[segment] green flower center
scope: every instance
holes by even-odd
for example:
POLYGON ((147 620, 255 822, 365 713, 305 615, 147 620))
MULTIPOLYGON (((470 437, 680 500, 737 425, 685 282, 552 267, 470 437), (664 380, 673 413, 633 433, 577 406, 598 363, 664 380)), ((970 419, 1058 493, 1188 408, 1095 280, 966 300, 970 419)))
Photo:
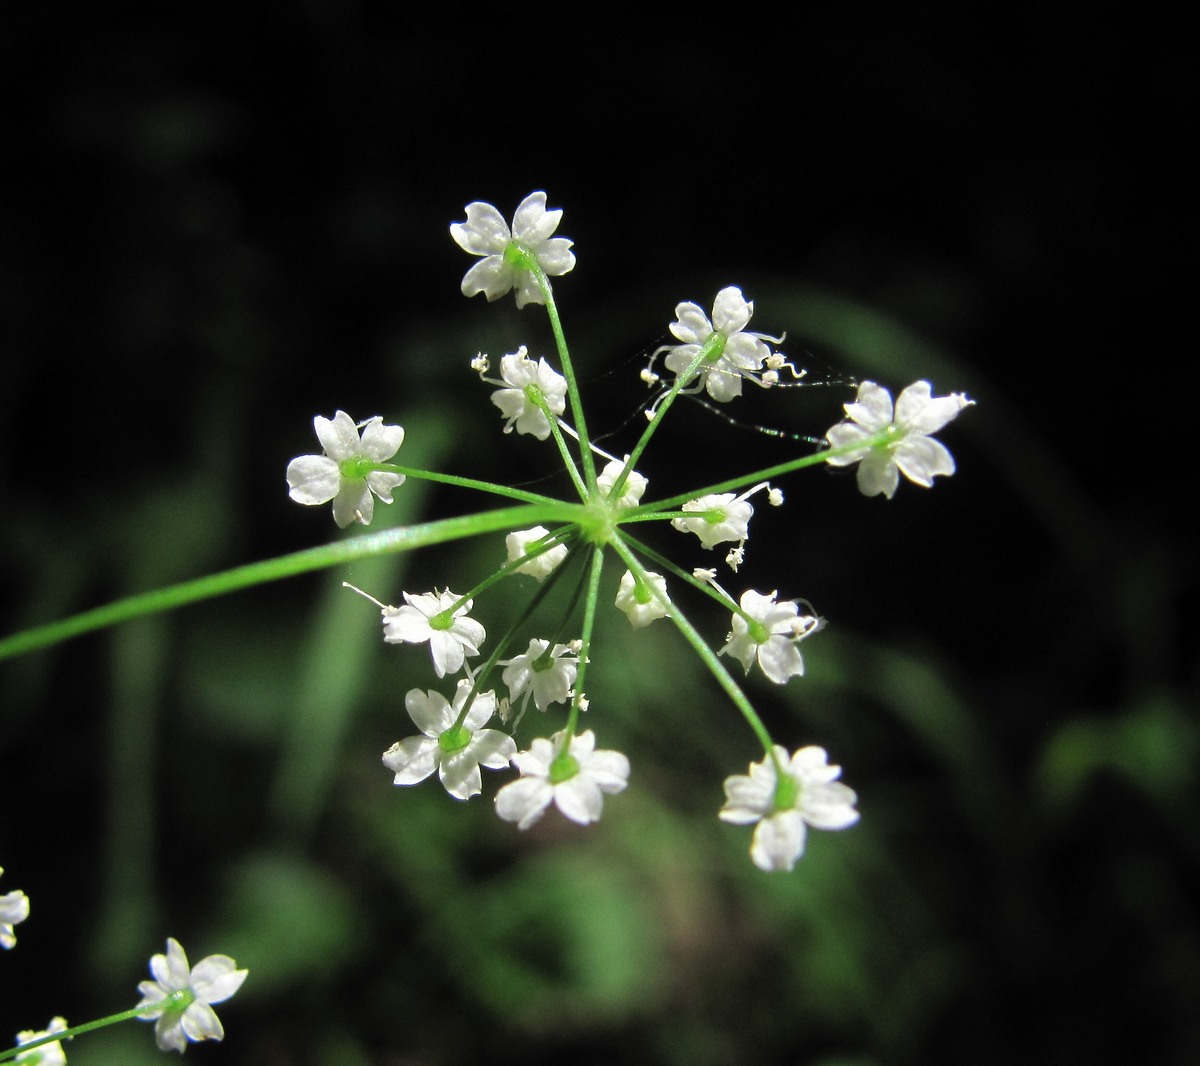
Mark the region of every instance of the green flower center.
POLYGON ((566 781, 577 775, 580 770, 579 761, 566 751, 562 751, 553 761, 550 766, 549 779, 551 784, 558 784, 566 781))
POLYGON ((469 744, 472 734, 465 726, 460 725, 447 729, 438 736, 438 744, 440 749, 448 755, 462 750, 469 744))

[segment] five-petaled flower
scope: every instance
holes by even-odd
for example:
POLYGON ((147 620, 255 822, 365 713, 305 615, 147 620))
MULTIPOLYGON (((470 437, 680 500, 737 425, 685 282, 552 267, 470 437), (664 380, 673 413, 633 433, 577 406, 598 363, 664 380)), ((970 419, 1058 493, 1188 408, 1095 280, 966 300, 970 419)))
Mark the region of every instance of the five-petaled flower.
POLYGON ((467 221, 451 224, 450 231, 453 239, 464 250, 473 255, 484 257, 469 270, 462 280, 462 292, 469 297, 483 292, 491 302, 515 289, 518 308, 530 303, 544 303, 542 292, 530 267, 535 263, 548 276, 559 276, 569 272, 575 264, 575 256, 570 250, 573 242, 565 237, 552 237, 562 217, 562 209, 546 210, 546 193, 534 192, 524 199, 515 213, 511 230, 502 215, 492 204, 474 201, 466 207, 467 221))
MULTIPOLYGON (((621 510, 631 509, 639 503, 648 485, 648 479, 635 470, 630 470, 622 487, 620 497, 615 500, 610 500, 611 505, 621 510)), ((605 498, 609 498, 630 457, 626 456, 624 460, 610 460, 597 477, 597 485, 605 498)))
POLYGON ((476 656, 486 635, 483 625, 467 616, 474 602, 468 599, 454 609, 460 597, 448 589, 415 595, 404 592, 405 606, 398 607, 386 606, 382 608, 384 640, 390 643, 429 643, 437 677, 455 673, 462 667, 466 655, 476 656))
POLYGON ((372 519, 374 506, 373 493, 386 503, 392 503, 392 491, 405 481, 405 475, 372 469, 377 464, 384 463, 396 453, 404 440, 404 430, 398 426, 385 425, 379 415, 357 425, 345 411, 338 410, 332 420, 319 416, 314 419, 315 432, 324 450, 324 455, 306 455, 292 459, 286 471, 290 497, 301 504, 318 505, 333 500, 333 515, 338 526, 344 528, 357 521, 367 526, 372 519))
POLYGON ((513 701, 524 696, 523 707, 532 695, 537 710, 544 711, 551 703, 568 701, 577 673, 580 642, 550 645, 546 639, 532 638, 527 651, 509 660, 501 660, 500 665, 505 666, 501 679, 509 688, 513 701))
POLYGON ((612 750, 594 750, 595 738, 593 732, 589 730, 571 738, 564 751, 566 731, 559 731, 550 738, 538 738, 533 741, 530 750, 516 754, 511 761, 523 776, 499 789, 495 799, 497 813, 502 819, 518 823, 518 829, 527 829, 541 818, 552 801, 564 816, 582 826, 596 821, 601 817, 604 793, 614 794, 625 790, 630 770, 628 759, 622 753, 612 750))
MULTIPOLYGON (((530 575, 540 582, 568 557, 569 550, 565 544, 560 543, 539 552, 515 568, 516 572, 530 575)), ((506 549, 509 563, 513 563, 525 557, 532 547, 536 547, 540 541, 549 536, 549 530, 542 526, 536 526, 526 530, 515 531, 506 535, 506 549)))
POLYGON ((694 302, 681 302, 675 309, 677 320, 669 327, 672 334, 683 343, 658 349, 666 352, 665 365, 678 379, 703 351, 704 356, 692 377, 684 385, 692 391, 698 391, 701 385, 715 401, 726 402, 741 394, 743 378, 760 385, 772 383, 773 378, 762 379, 760 373, 772 354, 766 342, 779 343, 783 339, 745 330, 753 312, 753 302, 745 300, 739 287, 729 286, 719 292, 714 302, 712 319, 694 302))
POLYGON ((662 575, 652 572, 647 572, 648 583, 639 581, 632 572, 627 570, 620 580, 615 606, 625 613, 634 628, 641 628, 653 621, 669 614, 664 602, 669 602, 666 590, 666 580, 662 575))
MULTIPOLYGON (((14 890, 0 896, 0 947, 7 949, 12 948, 16 943, 14 927, 28 918, 30 911, 30 904, 27 896, 22 890, 14 890)), ((1 876, 4 868, 0 868, 1 876)))
POLYGON ((900 473, 915 484, 931 488, 934 477, 954 474, 955 462, 946 447, 929 436, 943 427, 973 402, 960 392, 933 398, 930 382, 919 381, 905 388, 897 398, 894 413, 890 391, 870 381, 864 381, 859 386, 856 401, 843 405, 848 418, 830 429, 826 436, 833 449, 862 444, 840 455, 830 456, 826 461, 833 466, 847 466, 858 462, 857 483, 861 492, 868 496, 882 494, 891 499, 896 491, 900 473), (881 433, 886 435, 882 441, 870 442, 881 433))
POLYGON ((197 1042, 208 1039, 221 1040, 224 1035, 223 1026, 211 1006, 229 998, 238 991, 248 974, 246 969, 237 970, 235 960, 226 955, 210 955, 190 969, 183 947, 171 937, 167 942, 167 954, 155 954, 149 962, 154 981, 141 981, 137 988, 143 998, 138 1006, 147 1009, 138 1016, 142 1021, 156 1020, 156 1039, 160 1049, 183 1051, 188 1041, 197 1042))
POLYGON ((441 782, 449 794, 460 800, 466 800, 482 791, 480 765, 493 769, 504 769, 518 750, 512 737, 501 731, 483 727, 496 711, 496 697, 493 691, 477 693, 461 725, 454 726, 472 688, 471 682, 465 679, 459 682, 452 706, 440 692, 412 689, 406 694, 405 704, 411 718, 424 735, 408 738, 395 744, 384 753, 381 761, 395 774, 394 785, 413 785, 426 779, 437 768, 441 782))
POLYGON ((542 358, 535 362, 528 357, 526 346, 521 346, 517 352, 502 357, 500 371, 505 386, 492 394, 492 401, 500 410, 506 421, 504 432, 509 433, 515 428, 518 433, 532 435, 543 441, 550 436, 551 430, 546 413, 531 397, 531 393, 542 398, 553 416, 561 416, 565 409, 567 388, 566 379, 558 373, 542 358))
POLYGON ((728 654, 740 661, 747 673, 756 660, 765 675, 776 684, 784 684, 793 676, 804 674, 804 663, 796 644, 820 628, 821 622, 814 616, 800 614, 797 600, 776 601, 777 591, 765 596, 753 590, 746 590, 740 600, 741 611, 732 614, 732 630, 719 654, 728 654))
POLYGON ((857 798, 853 790, 837 780, 841 773, 841 767, 828 764, 825 749, 813 746, 801 748, 791 758, 782 746, 775 745, 773 755, 749 766, 749 775, 734 775, 725 780, 726 801, 718 816, 723 820, 735 824, 756 824, 751 847, 751 856, 755 864, 764 871, 791 870, 804 851, 808 826, 825 830, 840 830, 855 824, 860 817, 854 807, 857 798), (776 759, 782 770, 782 777, 776 774, 776 759))
POLYGON ((706 495, 684 503, 680 509, 688 514, 672 519, 672 526, 680 531, 693 533, 698 536, 703 546, 709 548, 726 541, 745 541, 748 536, 748 523, 754 512, 754 508, 747 499, 749 492, 736 497, 732 492, 706 495))
MULTIPOLYGON (((38 1046, 32 1049, 17 1055, 14 1061, 25 1066, 65 1066, 66 1060, 65 1052, 60 1041, 55 1040, 38 1046)), ((17 1045, 22 1046, 66 1030, 68 1026, 64 1017, 54 1017, 49 1023, 46 1030, 38 1031, 23 1031, 17 1034, 17 1045)))

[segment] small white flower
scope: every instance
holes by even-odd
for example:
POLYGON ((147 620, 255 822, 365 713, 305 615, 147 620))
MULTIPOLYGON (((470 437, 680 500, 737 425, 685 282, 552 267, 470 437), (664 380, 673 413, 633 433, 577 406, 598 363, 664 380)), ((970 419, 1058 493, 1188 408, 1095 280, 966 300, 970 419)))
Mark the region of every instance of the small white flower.
POLYGON ((530 639, 527 651, 509 660, 499 662, 504 668, 502 680, 509 688, 514 702, 524 694, 524 703, 527 703, 531 693, 538 711, 544 711, 552 703, 568 701, 577 674, 579 642, 568 644, 555 644, 552 648, 546 639, 530 639))
POLYGON ((452 707, 438 691, 413 689, 406 694, 405 704, 411 718, 424 735, 406 739, 393 745, 382 757, 383 764, 395 773, 395 785, 413 785, 426 779, 437 768, 441 782, 449 794, 463 801, 481 792, 481 765, 493 769, 504 769, 518 749, 512 737, 501 731, 482 727, 496 712, 496 695, 491 691, 477 694, 460 728, 454 729, 454 724, 471 689, 471 682, 464 679, 458 685, 452 707))
MULTIPOLYGON (((558 544, 535 556, 525 563, 515 568, 516 572, 530 575, 540 581, 546 577, 566 559, 569 553, 565 544, 558 544)), ((507 535, 505 541, 509 563, 524 557, 531 546, 549 534, 549 530, 541 525, 527 530, 515 531, 507 535)))
POLYGON ((455 673, 462 668, 466 655, 476 656, 486 635, 483 625, 467 616, 474 602, 468 599, 453 612, 448 625, 435 627, 432 620, 449 609, 461 598, 448 589, 415 595, 404 592, 405 607, 383 606, 382 611, 385 643, 429 643, 436 673, 440 677, 455 673))
MULTIPOLYGON (((783 339, 745 330, 753 312, 753 302, 745 300, 739 287, 729 286, 719 292, 714 303, 712 321, 696 303, 686 302, 678 304, 675 311, 678 320, 670 325, 670 332, 684 344, 658 349, 666 352, 665 367, 678 377, 683 374, 702 350, 706 348, 706 356, 695 373, 695 392, 702 386, 715 401, 726 402, 741 394, 743 378, 767 386, 778 378, 777 367, 769 381, 757 376, 772 354, 766 342, 779 343, 783 339)), ((789 365, 781 357, 776 361, 780 366, 789 365)))
POLYGON ((946 447, 929 436, 943 427, 973 402, 960 392, 933 398, 930 382, 919 381, 905 388, 898 397, 894 411, 890 392, 870 380, 860 384, 855 402, 843 405, 849 419, 832 427, 826 435, 831 447, 838 448, 852 445, 885 431, 890 435, 882 443, 867 444, 826 460, 832 466, 847 466, 858 462, 857 483, 861 492, 868 496, 882 494, 891 499, 896 491, 900 473, 915 484, 931 488, 935 476, 954 474, 956 464, 946 447))
MULTIPOLYGON (((620 499, 612 502, 620 509, 627 510, 638 505, 648 485, 648 480, 635 470, 631 470, 625 481, 620 499)), ((625 460, 608 462, 597 478, 597 484, 602 494, 606 497, 611 493, 629 457, 625 456, 625 460)))
POLYGON ((647 572, 650 584, 659 595, 655 595, 649 586, 639 583, 631 571, 627 570, 621 579, 614 605, 626 614, 634 628, 640 628, 659 618, 667 616, 668 612, 659 597, 668 601, 665 578, 657 573, 647 572))
POLYGON ((521 346, 516 353, 506 355, 501 358, 500 371, 504 386, 492 394, 491 400, 500 410, 506 421, 504 432, 509 434, 515 426, 518 433, 532 435, 541 441, 550 437, 551 429, 546 414, 529 397, 530 388, 540 391, 552 413, 559 416, 565 411, 567 387, 566 379, 558 373, 542 358, 536 363, 528 357, 526 346, 521 346))
POLYGON ((590 730, 571 738, 568 751, 562 752, 565 731, 560 731, 548 739, 538 738, 533 741, 530 750, 515 755, 512 761, 523 777, 500 788, 495 800, 497 813, 503 820, 517 822, 519 829, 526 829, 539 820, 552 801, 564 816, 582 826, 596 821, 601 817, 604 793, 616 794, 625 789, 630 770, 628 759, 621 753, 611 750, 594 751, 595 736, 590 730))
POLYGON ((744 496, 737 497, 732 493, 709 494, 683 504, 681 510, 690 514, 672 519, 672 526, 679 531, 695 533, 705 548, 711 548, 717 544, 728 541, 744 541, 748 536, 748 523, 754 512, 754 508, 744 496))
POLYGON ((456 243, 469 254, 485 257, 467 272, 462 283, 462 292, 469 297, 483 292, 491 302, 515 288, 517 306, 522 307, 528 303, 543 303, 543 296, 532 272, 519 264, 522 256, 534 259, 547 276, 559 276, 569 272, 575 264, 571 240, 552 236, 562 216, 562 209, 546 210, 546 193, 534 192, 525 198, 517 208, 511 230, 502 215, 492 204, 474 201, 466 207, 467 221, 450 225, 450 232, 456 243))
POLYGON ((167 942, 167 954, 155 954, 149 962, 153 980, 140 982, 137 989, 143 997, 139 1007, 163 1004, 138 1016, 143 1021, 156 1020, 156 1039, 160 1049, 183 1051, 188 1041, 197 1042, 207 1039, 221 1040, 225 1032, 212 1006, 229 998, 238 991, 248 974, 246 969, 237 970, 235 960, 225 955, 210 955, 190 969, 183 947, 172 937, 167 942), (178 992, 185 992, 182 1003, 168 998, 178 992))
POLYGON ((753 590, 746 590, 739 602, 743 612, 751 618, 749 622, 740 612, 732 615, 732 630, 719 654, 728 654, 740 661, 747 673, 756 660, 765 675, 776 684, 785 684, 790 677, 803 674, 805 667, 796 643, 821 628, 821 621, 810 615, 801 615, 796 600, 776 602, 777 591, 765 596, 753 590))
POLYGON ((290 497, 301 504, 318 505, 333 500, 333 515, 338 526, 344 528, 357 520, 367 526, 373 517, 374 503, 372 493, 386 503, 392 503, 392 491, 406 480, 404 475, 368 469, 372 463, 384 463, 394 455, 404 440, 404 430, 398 426, 384 425, 381 417, 377 416, 357 425, 347 413, 339 409, 332 420, 319 416, 314 419, 314 427, 325 454, 300 456, 291 460, 286 471, 290 497))
MULTIPOLYGON (((28 1066, 65 1066, 66 1056, 60 1041, 53 1041, 17 1055, 14 1062, 28 1066)), ((17 1034, 17 1046, 23 1046, 46 1037, 65 1031, 68 1027, 65 1018, 55 1017, 49 1023, 46 1030, 38 1031, 23 1031, 17 1034)))
MULTIPOLYGON (((14 927, 28 918, 30 911, 30 901, 23 891, 15 890, 0 896, 0 947, 10 950, 16 943, 14 927)), ((0 876, 4 871, 0 867, 0 876)))
POLYGON ((749 766, 749 775, 733 775, 724 782, 726 801, 718 816, 726 822, 743 825, 757 823, 751 847, 751 856, 756 866, 766 871, 791 870, 804 851, 808 826, 825 830, 840 830, 855 824, 860 817, 854 808, 857 798, 853 790, 837 780, 841 773, 840 766, 828 765, 825 749, 813 746, 801 748, 790 759, 786 750, 778 745, 773 749, 785 776, 778 779, 773 760, 769 757, 749 766))
MULTIPOLYGON (((67 1059, 60 1041, 54 1041, 17 1055, 14 1062, 28 1066, 65 1066, 67 1059)), ((17 1034, 17 1045, 22 1046, 51 1035, 65 1031, 68 1027, 65 1019, 61 1017, 54 1017, 44 1031, 23 1031, 17 1034)))

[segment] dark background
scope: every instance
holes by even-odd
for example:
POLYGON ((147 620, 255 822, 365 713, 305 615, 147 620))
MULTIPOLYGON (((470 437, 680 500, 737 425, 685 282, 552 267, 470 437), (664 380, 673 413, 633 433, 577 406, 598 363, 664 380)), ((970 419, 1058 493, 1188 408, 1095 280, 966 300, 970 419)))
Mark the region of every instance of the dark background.
MULTIPOLYGON (((407 731, 403 691, 434 680, 415 651, 377 646, 376 616, 337 587, 347 577, 381 595, 475 582, 496 565, 498 544, 462 545, 271 586, 73 642, 0 668, 0 889, 25 888, 35 909, 0 971, 0 1033, 122 1010, 152 953, 174 934, 193 956, 228 951, 253 974, 225 1008, 227 1042, 188 1053, 224 1063, 778 1062, 819 1064, 1195 1061, 1198 1055, 1196 576, 1184 358, 1186 82, 1177 27, 1146 10, 1067 16, 1041 6, 870 19, 815 10, 768 21, 752 8, 661 26, 623 20, 570 32, 555 12, 504 9, 439 32, 373 4, 48 6, 4 17, 7 197, 0 201, 2 596, 5 633, 134 592, 330 540, 327 509, 297 509, 282 486, 287 459, 313 449, 313 414, 381 415, 408 428, 402 461, 494 480, 529 481, 554 470, 551 455, 526 438, 507 438, 467 362, 476 351, 552 350, 539 310, 463 299, 457 285, 470 263, 447 236, 471 199, 510 211, 530 189, 546 189, 580 262, 555 288, 595 429, 630 447, 645 355, 663 339, 675 305, 738 283, 815 387, 746 396, 728 411, 741 422, 819 438, 852 394, 847 377, 966 391, 979 403, 944 433, 960 472, 928 492, 903 484, 893 502, 859 497, 850 478, 808 471, 786 481, 787 507, 759 514, 739 582, 812 600, 831 626, 804 648, 810 674, 781 691, 750 687, 781 744, 822 743, 860 794, 861 826, 817 839, 792 875, 762 876, 747 861, 748 833, 717 824, 721 779, 756 758, 752 737, 673 634, 602 616, 588 722, 635 765, 630 788, 586 831, 552 817, 526 836, 496 822, 487 796, 461 808, 437 789, 392 790, 378 754, 407 731)), ((698 405, 679 405, 642 466, 663 495, 782 460, 811 445, 727 424, 698 405)), ((157 1061, 149 1034, 131 1025, 77 1042, 72 1063, 157 1061)), ((469 496, 407 487, 380 525, 468 510, 469 496)), ((719 642, 726 620, 688 602, 698 627, 719 642)))

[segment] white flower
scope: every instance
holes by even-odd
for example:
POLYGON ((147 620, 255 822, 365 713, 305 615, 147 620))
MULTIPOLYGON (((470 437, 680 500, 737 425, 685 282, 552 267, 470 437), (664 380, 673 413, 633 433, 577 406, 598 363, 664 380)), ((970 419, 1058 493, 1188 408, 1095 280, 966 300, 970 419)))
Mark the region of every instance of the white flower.
POLYGON ((536 363, 527 356, 527 349, 522 345, 516 353, 503 356, 501 360, 501 376, 506 386, 493 393, 491 399, 507 420, 503 432, 510 433, 515 426, 518 433, 534 435, 539 441, 550 437, 551 430, 546 414, 529 397, 529 389, 540 391, 553 415, 562 415, 566 405, 567 381, 542 358, 536 363))
POLYGON ((785 748, 776 744, 774 751, 785 776, 778 780, 773 760, 769 757, 749 766, 749 776, 735 775, 725 780, 726 801, 718 816, 723 820, 735 824, 757 823, 751 847, 751 858, 762 870, 791 870, 804 851, 808 826, 825 830, 844 829, 856 823, 860 815, 854 808, 857 798, 853 790, 836 780, 841 774, 841 767, 828 765, 825 749, 813 746, 801 748, 790 759, 785 748))
POLYGON ((640 628, 659 618, 667 616, 668 610, 660 599, 669 601, 666 592, 666 582, 664 576, 651 572, 646 572, 650 585, 660 594, 656 596, 646 584, 640 584, 631 572, 627 570, 621 579, 614 605, 626 614, 634 628, 640 628))
MULTIPOLYGON (((14 1062, 28 1066, 65 1066, 67 1059, 60 1041, 54 1041, 17 1055, 14 1062)), ((17 1045, 21 1046, 51 1035, 65 1031, 68 1027, 64 1017, 54 1017, 44 1031, 23 1031, 17 1034, 17 1045)))
POLYGON ((246 969, 237 969, 234 959, 224 955, 210 955, 190 969, 184 949, 171 937, 167 942, 167 954, 155 954, 149 962, 153 980, 140 982, 137 989, 143 998, 138 1007, 160 1006, 138 1016, 143 1021, 156 1020, 156 1039, 160 1049, 183 1051, 187 1041, 197 1042, 207 1039, 221 1040, 225 1032, 212 1006, 229 998, 240 988, 248 974, 246 969), (187 993, 178 1001, 168 999, 173 993, 187 993))
POLYGON ((628 759, 622 753, 611 750, 594 751, 595 736, 590 730, 571 738, 568 751, 562 752, 565 731, 560 731, 548 739, 538 738, 533 741, 530 750, 518 754, 511 760, 523 777, 500 788, 495 800, 497 813, 503 820, 516 822, 522 831, 534 824, 553 801, 564 816, 581 825, 596 821, 601 817, 604 793, 616 794, 625 789, 630 770, 628 759))
POLYGON ((940 443, 929 436, 954 419, 961 410, 973 403, 964 394, 956 393, 941 397, 932 397, 930 382, 919 381, 905 388, 898 397, 894 413, 890 392, 869 380, 860 384, 855 402, 843 405, 849 419, 832 427, 826 435, 831 447, 839 448, 854 444, 886 431, 889 435, 882 443, 865 444, 844 454, 830 457, 827 461, 832 466, 847 466, 860 461, 856 479, 860 490, 866 496, 882 494, 891 499, 896 490, 900 473, 916 484, 931 488, 934 476, 954 474, 955 464, 950 452, 940 443))
POLYGON ((441 782, 450 795, 463 801, 481 792, 481 765, 494 769, 504 769, 518 749, 511 736, 498 730, 482 727, 496 712, 496 696, 492 691, 477 694, 461 726, 454 730, 454 724, 471 689, 471 683, 465 679, 459 682, 452 707, 440 692, 412 689, 406 694, 405 704, 411 718, 424 735, 406 739, 393 745, 382 757, 384 764, 395 773, 394 785, 412 785, 424 780, 437 768, 441 782))
POLYGON ((314 419, 314 427, 325 454, 300 456, 291 460, 286 471, 290 497, 301 504, 318 505, 333 500, 333 515, 338 526, 344 528, 357 520, 367 526, 373 517, 373 493, 386 503, 392 503, 392 491, 406 480, 404 475, 369 469, 372 464, 385 462, 396 453, 404 440, 404 430, 398 426, 384 425, 381 417, 377 416, 357 425, 349 415, 339 409, 332 420, 319 416, 314 419))
MULTIPOLYGON (((619 500, 611 501, 612 505, 622 510, 627 510, 639 504, 648 484, 648 480, 635 470, 631 470, 625 481, 619 500)), ((629 458, 627 455, 623 461, 609 461, 597 478, 597 484, 603 495, 607 498, 613 489, 629 458)))
MULTIPOLYGON (((23 891, 15 890, 0 896, 0 947, 10 950, 16 943, 14 926, 27 919, 30 912, 29 899, 23 891)), ((1 876, 4 868, 0 868, 1 876)))
POLYGON ((561 237, 551 238, 562 216, 562 209, 546 210, 546 193, 534 192, 525 198, 516 210, 511 231, 501 213, 490 203, 474 202, 466 206, 467 222, 451 224, 450 231, 455 242, 469 254, 485 257, 467 272, 462 283, 462 292, 469 297, 483 292, 491 302, 515 288, 518 308, 530 303, 544 303, 542 293, 532 272, 519 261, 525 257, 535 260, 547 276, 559 276, 569 272, 575 264, 575 255, 570 251, 573 241, 561 237))
POLYGON ((755 511, 744 495, 736 498, 732 492, 706 495, 683 504, 681 510, 691 513, 696 512, 692 517, 679 517, 672 520, 672 525, 675 529, 696 534, 705 548, 711 548, 719 543, 727 541, 744 541, 748 536, 748 521, 755 511))
POLYGON ((429 643, 436 673, 440 677, 457 672, 463 665, 466 655, 476 656, 486 635, 484 625, 466 616, 473 604, 472 600, 464 601, 443 624, 434 625, 434 619, 452 607, 461 598, 447 588, 439 593, 436 589, 430 593, 413 595, 403 592, 406 605, 398 608, 387 606, 382 609, 385 642, 429 643))
POLYGON ((751 618, 749 622, 740 612, 732 615, 732 631, 720 653, 730 655, 740 661, 747 673, 756 659, 765 676, 777 684, 785 684, 791 676, 803 674, 804 664, 796 645, 800 640, 816 631, 822 625, 818 619, 810 615, 801 615, 796 600, 776 602, 777 591, 766 596, 749 589, 741 596, 740 605, 743 612, 751 618))
POLYGON ((531 692, 538 711, 543 711, 552 703, 568 701, 577 674, 579 643, 549 645, 549 641, 535 638, 530 640, 527 652, 500 663, 504 668, 502 680, 509 688, 513 701, 524 695, 527 703, 531 692))
MULTIPOLYGON (((516 568, 516 572, 528 574, 541 581, 566 559, 569 553, 565 544, 558 544, 535 556, 516 568)), ((525 556, 531 546, 549 534, 549 530, 541 525, 527 530, 515 531, 507 535, 505 540, 509 563, 513 562, 525 556)))
MULTIPOLYGON (((667 352, 664 365, 679 378, 704 348, 707 354, 695 373, 697 392, 701 383, 714 400, 726 402, 741 394, 743 377, 762 385, 771 383, 779 377, 777 372, 765 381, 757 376, 772 354, 765 341, 780 342, 781 338, 744 330, 753 312, 753 303, 745 300, 739 288, 730 285, 719 292, 714 303, 712 321, 696 303, 686 302, 678 304, 675 311, 678 320, 670 325, 670 332, 684 344, 659 349, 667 352)), ((776 359, 780 366, 788 365, 783 359, 776 359)))

